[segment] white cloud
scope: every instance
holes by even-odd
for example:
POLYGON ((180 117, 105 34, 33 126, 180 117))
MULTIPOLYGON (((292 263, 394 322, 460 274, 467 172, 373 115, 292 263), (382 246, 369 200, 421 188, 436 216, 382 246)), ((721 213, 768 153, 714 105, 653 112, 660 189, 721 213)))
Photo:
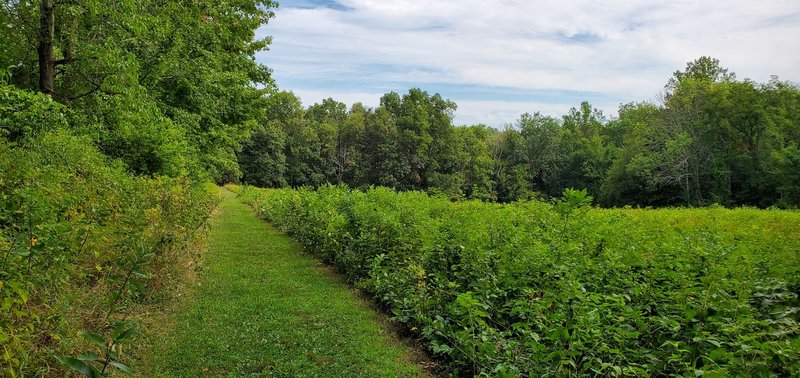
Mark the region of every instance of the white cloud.
POLYGON ((333 98, 337 101, 350 105, 359 102, 367 106, 373 106, 379 102, 380 97, 385 94, 382 92, 366 92, 368 91, 359 92, 351 91, 341 92, 339 96, 334 96, 328 91, 301 89, 292 89, 286 88, 283 90, 290 90, 298 97, 302 100, 302 106, 307 107, 319 103, 328 98, 333 98))
POLYGON ((519 118, 522 113, 528 112, 530 113, 539 112, 545 115, 556 117, 566 114, 570 108, 577 106, 579 104, 561 103, 542 103, 522 101, 504 101, 502 100, 486 101, 464 100, 458 101, 459 111, 459 121, 455 124, 460 125, 488 124, 487 125, 502 129, 506 124, 512 124, 519 118), (494 122, 487 121, 492 119, 494 122))
MULTIPOLYGON (((673 71, 683 68, 686 62, 703 55, 716 57, 739 76, 765 82, 773 73, 790 80, 800 80, 800 52, 796 41, 800 31, 800 2, 793 0, 632 1, 576 1, 376 0, 340 0, 346 10, 321 7, 300 9, 291 7, 291 1, 285 1, 276 18, 260 33, 274 36, 272 49, 258 58, 274 69, 278 84, 299 94, 328 91, 324 97, 347 98, 376 105, 375 89, 395 85, 430 87, 453 85, 501 86, 526 91, 558 90, 603 93, 606 112, 613 111, 618 103, 652 98, 664 85, 673 71)), ((535 102, 524 102, 503 98, 459 101, 456 93, 452 98, 459 103, 458 121, 486 115, 485 123, 496 124, 513 121, 508 115, 537 110, 535 102)), ((559 102, 553 99, 542 99, 541 104, 559 102)))

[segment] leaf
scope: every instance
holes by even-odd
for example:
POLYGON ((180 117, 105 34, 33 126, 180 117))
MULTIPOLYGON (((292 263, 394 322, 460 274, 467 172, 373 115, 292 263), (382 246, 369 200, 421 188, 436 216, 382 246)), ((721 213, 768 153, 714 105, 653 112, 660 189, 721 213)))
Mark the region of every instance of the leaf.
POLYGON ((120 335, 126 330, 126 328, 129 324, 130 323, 126 321, 122 321, 116 324, 114 329, 112 332, 112 339, 117 340, 120 335))
POLYGON ((139 277, 144 278, 148 278, 147 274, 139 270, 134 269, 133 271, 132 269, 132 274, 133 274, 139 277))
POLYGON ((635 331, 628 331, 630 332, 625 332, 623 333, 625 337, 631 339, 635 339, 639 337, 640 333, 641 332, 635 331))
POLYGON ((130 338, 135 335, 138 331, 138 325, 134 325, 129 328, 123 332, 117 337, 114 339, 117 341, 122 341, 130 338))
POLYGON ((23 289, 18 289, 20 290, 16 290, 17 294, 19 295, 23 302, 23 303, 27 303, 29 299, 29 295, 28 291, 23 289))
POLYGON ((95 373, 92 368, 82 361, 78 359, 72 357, 66 356, 56 356, 56 358, 59 362, 73 370, 81 373, 87 376, 93 376, 95 373))
POLYGON ((130 289, 132 293, 142 293, 146 291, 144 285, 138 280, 132 279, 130 282, 132 286, 130 289))
POLYGON ((96 361, 100 360, 100 358, 96 353, 92 352, 86 352, 79 354, 77 357, 78 360, 85 361, 96 361))
POLYGON ((709 354, 709 358, 715 362, 719 363, 720 362, 724 362, 728 360, 728 354, 726 350, 722 349, 713 349, 709 354))
POLYGON ((432 343, 432 351, 435 353, 450 354, 452 350, 452 349, 449 345, 445 344, 441 344, 437 342, 432 343))
POLYGON ((132 373, 132 369, 128 366, 119 362, 113 361, 109 364, 124 372, 130 374, 132 373))
POLYGON ((562 353, 559 351, 553 351, 544 358, 543 361, 549 361, 559 357, 559 360, 562 356, 562 353))
POLYGON ((107 344, 105 340, 100 336, 96 334, 88 332, 83 332, 83 336, 87 338, 87 339, 103 349, 104 351, 107 347, 107 344))

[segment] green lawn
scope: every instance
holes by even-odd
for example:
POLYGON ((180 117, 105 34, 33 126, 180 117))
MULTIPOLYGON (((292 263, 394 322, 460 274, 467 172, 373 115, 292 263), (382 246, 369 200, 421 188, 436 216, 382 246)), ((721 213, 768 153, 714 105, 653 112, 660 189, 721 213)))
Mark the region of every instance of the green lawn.
POLYGON ((163 320, 152 326, 162 328, 145 335, 150 346, 142 360, 135 365, 137 375, 150 377, 239 376, 336 377, 425 376, 424 370, 417 364, 419 354, 393 337, 384 318, 369 307, 355 292, 312 257, 302 254, 300 246, 269 225, 257 219, 250 208, 238 201, 231 192, 224 190, 224 198, 210 226, 208 249, 203 259, 203 269, 196 281, 163 320))

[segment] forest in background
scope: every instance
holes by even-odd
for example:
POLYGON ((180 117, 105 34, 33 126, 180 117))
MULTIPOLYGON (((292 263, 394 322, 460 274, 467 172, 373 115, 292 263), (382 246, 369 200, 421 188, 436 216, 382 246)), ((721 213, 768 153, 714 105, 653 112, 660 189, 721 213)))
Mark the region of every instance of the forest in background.
POLYGON ((520 199, 558 197, 565 188, 587 188, 602 206, 703 206, 717 203, 724 206, 793 207, 800 205, 800 90, 796 84, 774 78, 767 83, 739 80, 714 58, 702 57, 691 62, 667 81, 661 103, 635 102, 621 105, 617 116, 609 118, 585 101, 560 118, 535 113, 525 114, 501 131, 484 125, 453 126, 453 116, 458 104, 416 88, 403 95, 392 92, 383 96, 375 109, 356 103, 351 108, 330 98, 304 109, 299 98, 290 92, 277 92, 267 100, 266 110, 269 121, 258 126, 239 154, 244 183, 265 187, 293 187, 343 183, 353 187, 384 186, 402 190, 423 190, 456 199, 463 198, 508 202, 520 199))

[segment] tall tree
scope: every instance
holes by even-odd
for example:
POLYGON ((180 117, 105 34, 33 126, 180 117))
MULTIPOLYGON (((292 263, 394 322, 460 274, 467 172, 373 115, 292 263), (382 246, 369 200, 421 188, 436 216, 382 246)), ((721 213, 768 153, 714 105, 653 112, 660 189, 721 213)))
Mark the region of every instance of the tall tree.
POLYGON ((55 37, 55 5, 54 0, 41 0, 40 9, 40 36, 38 48, 39 80, 39 90, 46 94, 53 94, 55 90, 55 61, 53 57, 53 41, 55 37))
POLYGON ((618 118, 612 122, 611 129, 620 134, 619 150, 602 184, 599 200, 602 205, 609 206, 634 205, 662 205, 671 204, 682 198, 680 169, 682 168, 681 141, 671 140, 662 124, 662 109, 651 103, 630 103, 620 106, 618 118))
POLYGON ((524 145, 524 164, 527 172, 526 179, 529 183, 529 190, 540 192, 544 192, 552 187, 557 179, 560 161, 564 157, 559 155, 561 139, 561 125, 556 118, 545 116, 537 112, 533 114, 525 113, 519 119, 516 126, 520 132, 524 145))
POLYGON ((678 89, 681 83, 687 80, 697 80, 707 82, 727 82, 735 80, 736 76, 735 73, 731 72, 726 68, 722 67, 718 59, 707 56, 703 56, 688 63, 683 71, 675 71, 665 87, 668 96, 678 89))
MULTIPOLYGON (((382 106, 369 113, 365 122, 365 129, 358 142, 358 148, 361 159, 355 173, 355 183, 359 186, 377 185, 391 187, 399 187, 404 179, 411 172, 409 163, 400 152, 399 133, 391 115, 386 107, 382 106)), ((394 99, 394 95, 390 94, 381 99, 394 99)))
POLYGON ((483 125, 475 125, 475 126, 455 128, 457 152, 457 175, 463 179, 462 192, 467 198, 496 201, 495 183, 492 179, 495 163, 489 143, 490 135, 497 132, 483 125))
POLYGON ((188 171, 220 181, 235 180, 240 175, 234 153, 263 109, 259 102, 271 85, 268 69, 254 62, 254 53, 266 48, 270 38, 255 39, 255 31, 272 17, 273 3, 267 0, 245 0, 221 3, 208 0, 188 2, 150 0, 106 2, 79 0, 67 1, 5 1, 0 18, 8 20, 13 38, 3 39, 11 45, 0 47, 2 52, 14 55, 0 57, 0 63, 15 67, 10 82, 22 88, 38 89, 71 108, 106 153, 124 162, 134 171, 147 174, 177 174, 188 171), (166 139, 179 139, 180 149, 170 148, 166 139), (126 146, 141 153, 122 153, 119 146, 126 146), (252 83, 264 85, 267 89, 258 89, 252 83), (30 55, 31 48, 38 53, 30 55))
POLYGON ((345 171, 349 169, 345 161, 342 160, 342 152, 340 140, 341 128, 347 116, 347 109, 345 104, 329 98, 324 99, 322 103, 315 104, 308 108, 306 112, 306 118, 315 129, 319 138, 322 170, 325 175, 328 182, 342 183, 342 178, 345 171))
POLYGON ((563 117, 563 123, 560 147, 560 160, 558 170, 553 180, 549 181, 546 188, 546 193, 551 196, 556 196, 565 188, 586 188, 592 195, 597 196, 600 191, 600 187, 613 159, 615 151, 612 145, 602 131, 606 121, 604 115, 599 110, 595 109, 587 102, 583 102, 579 109, 572 108, 568 114, 563 117))
POLYGON ((456 106, 452 101, 446 100, 439 95, 430 96, 427 92, 414 88, 401 98, 397 93, 390 93, 381 98, 381 107, 387 111, 391 118, 391 122, 395 123, 399 134, 399 151, 403 160, 408 164, 409 170, 401 181, 400 186, 404 189, 423 189, 427 187, 427 177, 439 171, 439 158, 445 156, 448 145, 446 141, 450 136, 452 125, 452 119, 456 106))

